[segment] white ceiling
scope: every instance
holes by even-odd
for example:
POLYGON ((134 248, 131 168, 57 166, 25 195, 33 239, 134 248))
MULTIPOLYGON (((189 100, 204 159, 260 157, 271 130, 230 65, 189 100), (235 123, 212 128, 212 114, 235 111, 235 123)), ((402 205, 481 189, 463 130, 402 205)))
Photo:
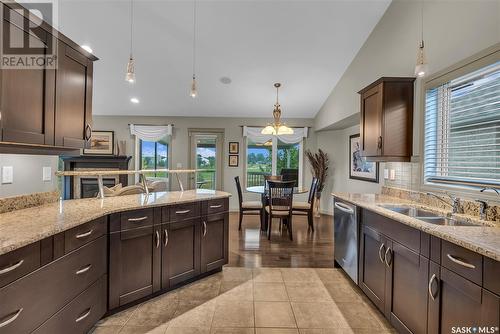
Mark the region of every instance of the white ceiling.
POLYGON ((59 30, 78 43, 90 45, 99 59, 94 66, 94 96, 93 113, 99 115, 213 116, 250 117, 270 117, 275 99, 274 82, 282 82, 280 97, 284 118, 299 117, 314 117, 351 61, 389 5, 390 0, 312 1, 202 1, 198 2, 197 72, 199 95, 194 101, 189 95, 192 63, 193 1, 161 1, 135 0, 134 45, 137 82, 132 85, 124 81, 126 65, 129 54, 129 1, 58 0, 59 30), (220 83, 220 77, 230 77, 233 83, 227 85, 220 83), (140 104, 131 104, 130 97, 140 98, 140 104))

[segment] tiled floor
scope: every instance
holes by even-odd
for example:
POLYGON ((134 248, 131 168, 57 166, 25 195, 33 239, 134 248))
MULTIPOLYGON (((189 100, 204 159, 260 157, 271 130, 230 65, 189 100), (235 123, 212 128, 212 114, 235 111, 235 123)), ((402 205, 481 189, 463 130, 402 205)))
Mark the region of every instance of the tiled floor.
POLYGON ((200 334, 208 333, 257 334, 331 334, 357 333, 362 334, 393 333, 393 329, 359 290, 341 271, 336 269, 284 268, 244 268, 226 267, 223 271, 102 320, 94 330, 95 334, 111 333, 200 334))

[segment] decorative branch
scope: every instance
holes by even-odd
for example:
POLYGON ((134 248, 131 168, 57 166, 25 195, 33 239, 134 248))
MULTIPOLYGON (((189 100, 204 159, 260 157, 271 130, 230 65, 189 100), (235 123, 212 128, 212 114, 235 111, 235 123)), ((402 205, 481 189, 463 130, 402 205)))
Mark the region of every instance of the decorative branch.
POLYGON ((311 168, 311 172, 318 180, 317 197, 319 197, 325 185, 326 178, 328 174, 328 169, 329 161, 327 153, 319 149, 317 153, 314 153, 309 150, 305 152, 310 164, 311 168))

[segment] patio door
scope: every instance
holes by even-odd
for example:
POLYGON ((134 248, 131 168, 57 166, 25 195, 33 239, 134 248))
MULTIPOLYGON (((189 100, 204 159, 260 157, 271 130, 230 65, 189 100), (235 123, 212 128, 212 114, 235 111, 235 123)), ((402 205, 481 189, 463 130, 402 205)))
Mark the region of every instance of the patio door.
POLYGON ((200 189, 221 190, 222 188, 222 160, 223 154, 222 150, 223 146, 223 132, 219 131, 196 131, 192 130, 190 133, 191 146, 190 144, 190 168, 198 170, 191 179, 191 184, 192 188, 200 189))

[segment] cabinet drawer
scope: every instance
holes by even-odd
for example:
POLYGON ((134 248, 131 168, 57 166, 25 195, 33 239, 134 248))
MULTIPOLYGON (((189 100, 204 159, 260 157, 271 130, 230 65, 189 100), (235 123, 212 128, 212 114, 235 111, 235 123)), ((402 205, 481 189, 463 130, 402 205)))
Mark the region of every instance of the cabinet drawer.
POLYGON ((442 250, 441 257, 441 262, 442 266, 481 286, 482 284, 482 257, 481 255, 456 245, 443 240, 441 250, 442 250))
POLYGON ((45 266, 5 287, 0 290, 0 333, 26 333, 30 332, 39 326, 99 278, 106 273, 106 254, 107 250, 106 237, 103 236, 45 266))
POLYGON ((36 242, 29 245, 0 256, 0 288, 33 271, 40 267, 40 242, 36 242))
POLYGON ((219 199, 214 199, 204 202, 204 205, 206 205, 206 212, 208 215, 213 214, 220 213, 224 212, 228 210, 228 199, 226 198, 221 198, 219 199))
POLYGON ((373 228, 376 230, 416 252, 420 253, 421 240, 420 242, 421 234, 419 230, 418 230, 391 219, 364 209, 362 211, 362 224, 373 228))
POLYGON ((179 221, 187 219, 199 217, 201 212, 200 209, 200 205, 199 201, 194 203, 189 203, 185 204, 177 205, 170 207, 170 221, 172 222, 179 221))
POLYGON ((65 232, 65 254, 66 254, 103 235, 106 234, 107 226, 107 220, 105 216, 85 224, 76 227, 69 230, 65 232))
POLYGON ((121 213, 121 230, 125 230, 153 225, 154 218, 153 215, 153 209, 144 209, 140 210, 137 210, 121 213))
POLYGON ((483 282, 484 282, 483 286, 490 291, 496 293, 494 294, 500 295, 500 262, 499 262, 487 257, 484 257, 484 275, 483 282))

